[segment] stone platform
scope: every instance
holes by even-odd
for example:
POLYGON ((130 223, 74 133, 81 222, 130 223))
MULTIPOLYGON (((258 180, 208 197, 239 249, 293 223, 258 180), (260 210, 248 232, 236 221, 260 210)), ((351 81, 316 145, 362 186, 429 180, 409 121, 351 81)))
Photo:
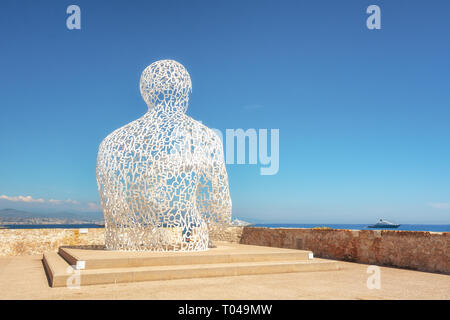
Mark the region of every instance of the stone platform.
POLYGON ((101 248, 60 247, 58 253, 54 252, 43 253, 43 261, 50 286, 55 287, 65 287, 68 280, 74 273, 76 269, 80 273, 81 285, 106 284, 146 281, 230 276, 249 275, 311 271, 327 271, 340 269, 337 262, 328 260, 315 260, 311 251, 256 246, 227 243, 217 243, 217 247, 203 252, 142 252, 108 251, 101 248))

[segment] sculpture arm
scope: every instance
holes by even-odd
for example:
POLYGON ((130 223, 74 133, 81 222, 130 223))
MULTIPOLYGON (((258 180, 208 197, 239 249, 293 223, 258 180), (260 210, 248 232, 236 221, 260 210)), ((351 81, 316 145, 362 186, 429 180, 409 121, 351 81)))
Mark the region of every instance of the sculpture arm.
POLYGON ((201 178, 198 198, 198 207, 202 216, 206 221, 210 230, 221 229, 229 225, 231 219, 232 205, 229 189, 228 181, 228 177, 225 165, 222 144, 219 138, 213 133, 214 137, 211 149, 207 151, 209 162, 201 178))

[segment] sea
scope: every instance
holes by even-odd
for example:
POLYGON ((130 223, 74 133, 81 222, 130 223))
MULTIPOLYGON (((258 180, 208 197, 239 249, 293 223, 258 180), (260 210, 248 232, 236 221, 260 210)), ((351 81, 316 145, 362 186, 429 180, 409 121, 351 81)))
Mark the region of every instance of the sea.
MULTIPOLYGON (((252 227, 282 228, 307 228, 328 227, 334 229, 368 230, 392 230, 415 231, 449 232, 450 232, 450 224, 440 224, 442 225, 434 224, 403 224, 394 229, 376 228, 368 228, 368 224, 326 224, 322 223, 312 224, 286 224, 280 223, 278 224, 251 224, 252 227)), ((68 229, 91 228, 103 228, 103 225, 95 224, 44 224, 14 225, 8 224, 10 225, 1 225, 0 229, 44 229, 55 228, 68 229)))
POLYGON ((368 228, 369 224, 329 224, 320 223, 316 224, 255 224, 251 226, 257 227, 280 228, 307 228, 328 227, 334 229, 340 229, 363 230, 391 230, 414 231, 420 231, 443 232, 450 232, 450 224, 445 225, 431 224, 402 224, 397 228, 368 228))

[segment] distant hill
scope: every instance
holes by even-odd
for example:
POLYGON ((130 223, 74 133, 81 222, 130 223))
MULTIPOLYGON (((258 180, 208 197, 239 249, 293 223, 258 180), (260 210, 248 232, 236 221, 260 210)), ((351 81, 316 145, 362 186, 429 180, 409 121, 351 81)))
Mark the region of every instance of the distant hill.
POLYGON ((83 213, 62 212, 50 213, 33 213, 25 211, 7 208, 8 209, 0 209, 0 225, 3 224, 69 224, 92 223, 103 223, 103 215, 101 212, 83 213))

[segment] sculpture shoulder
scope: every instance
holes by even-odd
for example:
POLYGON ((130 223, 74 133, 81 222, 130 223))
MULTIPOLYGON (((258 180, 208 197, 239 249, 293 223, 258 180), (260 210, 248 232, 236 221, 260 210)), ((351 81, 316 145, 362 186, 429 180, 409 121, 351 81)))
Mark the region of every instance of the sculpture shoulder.
POLYGON ((198 136, 203 145, 210 147, 208 148, 218 149, 222 150, 223 146, 222 145, 222 141, 216 132, 212 129, 203 124, 202 123, 191 118, 188 118, 192 121, 193 131, 193 135, 198 136))
POLYGON ((119 145, 125 143, 129 140, 131 136, 136 136, 139 132, 143 130, 144 126, 144 122, 142 118, 139 118, 111 132, 108 136, 104 138, 99 147, 100 151, 108 146, 115 145, 119 145))
POLYGON ((133 142, 144 142, 150 145, 160 145, 164 136, 167 135, 172 139, 179 137, 183 137, 190 136, 199 142, 199 146, 206 148, 208 150, 216 150, 220 152, 223 149, 221 140, 215 132, 200 122, 186 115, 180 117, 169 119, 149 119, 142 117, 127 124, 115 130, 106 137, 101 143, 99 148, 99 152, 105 151, 122 146, 125 150, 133 146, 133 142))

